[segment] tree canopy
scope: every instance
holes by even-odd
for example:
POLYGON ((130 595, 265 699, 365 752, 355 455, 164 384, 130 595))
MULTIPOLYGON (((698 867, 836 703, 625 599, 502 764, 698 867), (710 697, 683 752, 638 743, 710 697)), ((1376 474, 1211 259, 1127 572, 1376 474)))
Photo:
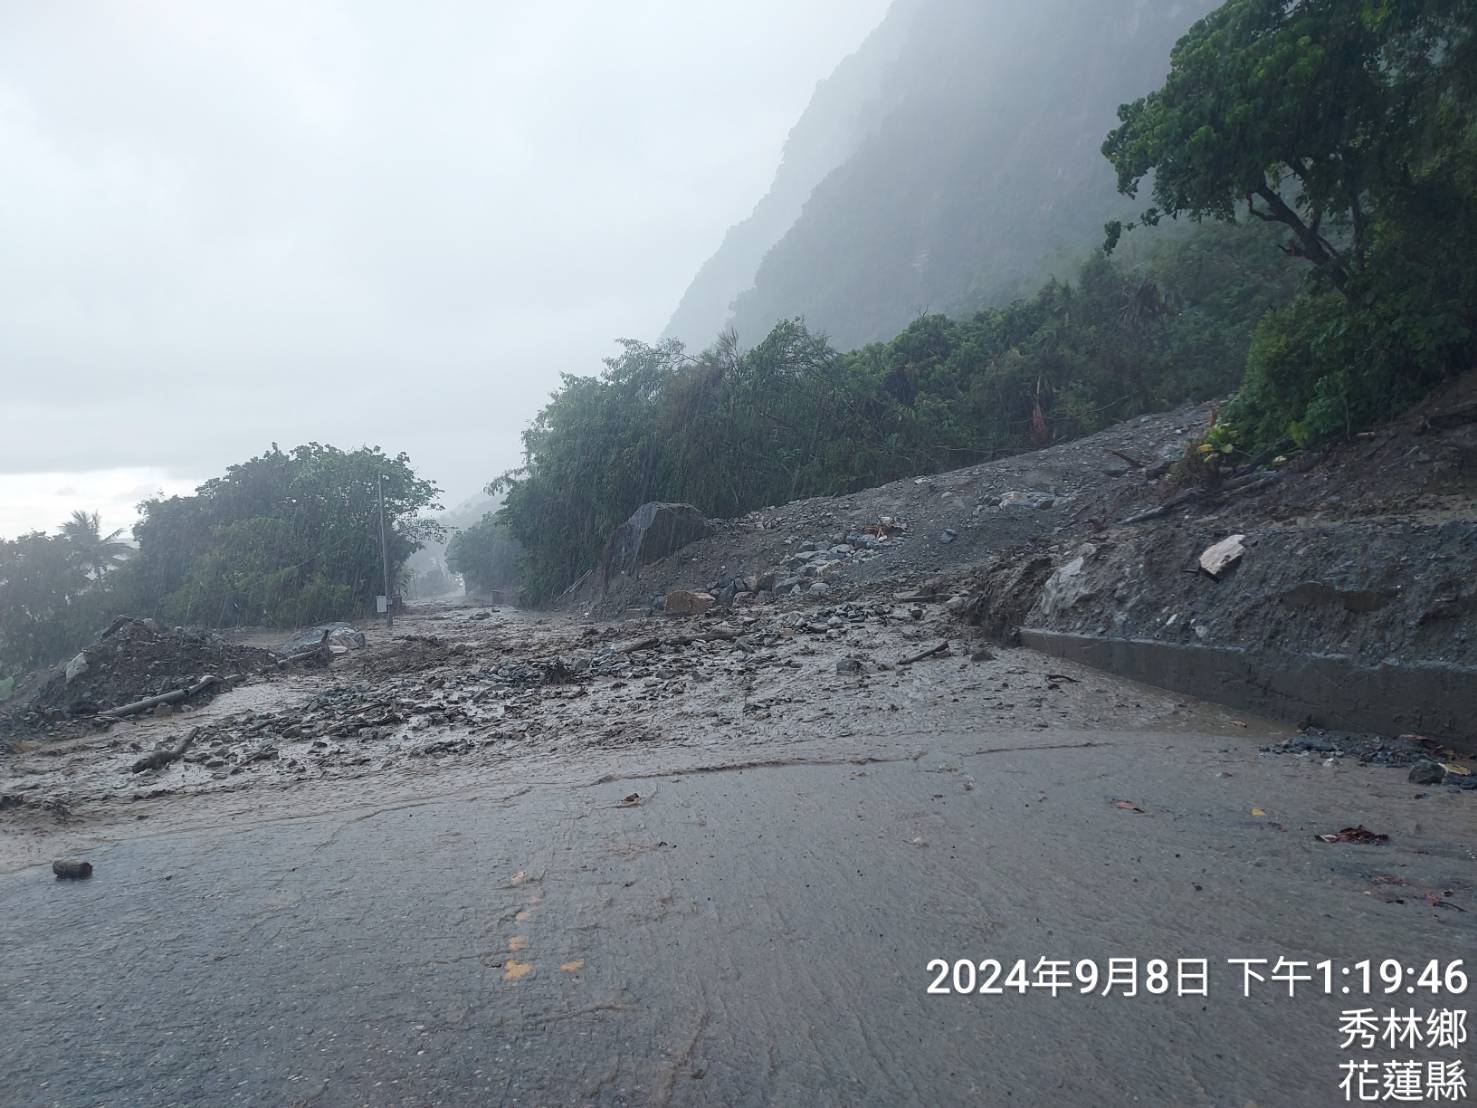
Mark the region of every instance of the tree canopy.
MULTIPOLYGON (((1183 36, 1171 54, 1171 71, 1162 88, 1119 109, 1120 125, 1108 135, 1102 149, 1117 171, 1119 190, 1132 196, 1152 171, 1154 204, 1142 216, 1151 225, 1164 216, 1235 220, 1238 211, 1291 231, 1287 251, 1318 266, 1335 286, 1345 288, 1370 249, 1372 207, 1391 204, 1412 180, 1450 167, 1453 143, 1468 128, 1459 120, 1453 134, 1441 134, 1443 118, 1470 108, 1474 46, 1471 8, 1444 0, 1229 0, 1183 36)), ((1110 224, 1110 242, 1115 242, 1122 225, 1110 224)))
POLYGON ((462 575, 467 593, 471 594, 486 593, 495 590, 516 590, 519 581, 521 552, 519 545, 509 534, 506 526, 489 513, 474 524, 458 531, 452 537, 446 548, 446 563, 451 572, 462 575))
POLYGON ((76 565, 99 580, 125 560, 133 549, 117 537, 123 532, 119 528, 106 535, 101 534, 100 513, 77 510, 61 526, 60 530, 70 549, 72 558, 76 565))
POLYGON ((75 512, 52 536, 38 531, 0 542, 0 674, 57 662, 82 646, 115 614, 154 615, 175 623, 220 627, 244 625, 289 626, 368 613, 383 584, 378 522, 382 486, 392 582, 421 542, 439 535, 438 525, 419 514, 438 507, 436 485, 415 475, 406 455, 388 456, 375 447, 348 451, 312 443, 284 452, 276 447, 201 485, 194 494, 146 501, 135 529, 136 551, 113 534, 102 535, 97 513, 75 512))
MULTIPOLYGON (((1133 195, 1151 172, 1154 203, 1141 218, 1152 225, 1165 216, 1234 221, 1239 215, 1286 229, 1285 251, 1312 264, 1317 279, 1265 321, 1251 349, 1245 385, 1227 413, 1223 445, 1264 452, 1357 429, 1416 400, 1444 375, 1472 366, 1477 328, 1477 90, 1477 6, 1452 0, 1228 0, 1177 43, 1164 86, 1119 110, 1120 123, 1102 147, 1117 171, 1120 190, 1133 195)), ((1125 228, 1108 224, 1110 249, 1125 228)))
POLYGON ((649 499, 691 502, 710 516, 727 516, 805 496, 839 494, 911 475, 945 470, 1093 431, 1136 413, 1229 391, 1238 379, 1253 326, 1266 310, 1292 293, 1290 269, 1260 228, 1207 229, 1150 245, 1139 262, 1093 257, 1073 283, 1050 281, 1035 296, 961 320, 924 315, 891 340, 844 355, 797 319, 780 323, 758 346, 743 351, 731 331, 696 356, 672 340, 654 345, 627 339, 599 377, 570 376, 524 434, 525 466, 495 483, 508 497, 498 517, 526 553, 525 593, 535 601, 553 597, 592 564, 608 534, 649 499))
POLYGON ((145 501, 135 531, 140 549, 134 565, 139 592, 170 621, 222 626, 259 624, 288 626, 371 609, 373 597, 383 591, 378 522, 382 490, 393 584, 403 563, 437 527, 418 513, 439 507, 435 483, 417 477, 404 453, 391 458, 375 447, 348 451, 311 442, 286 452, 277 448, 228 469, 224 475, 206 482, 191 496, 145 501))

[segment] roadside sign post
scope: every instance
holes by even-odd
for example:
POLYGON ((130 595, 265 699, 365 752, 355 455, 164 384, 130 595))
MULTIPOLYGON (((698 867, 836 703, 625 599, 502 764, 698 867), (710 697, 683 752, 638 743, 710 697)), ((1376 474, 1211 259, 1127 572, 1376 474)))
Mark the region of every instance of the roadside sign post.
POLYGON ((393 615, 391 601, 393 595, 390 584, 388 550, 385 525, 383 490, 383 474, 378 474, 379 525, 384 589, 384 595, 377 598, 377 610, 385 615, 386 629, 393 628, 393 615))

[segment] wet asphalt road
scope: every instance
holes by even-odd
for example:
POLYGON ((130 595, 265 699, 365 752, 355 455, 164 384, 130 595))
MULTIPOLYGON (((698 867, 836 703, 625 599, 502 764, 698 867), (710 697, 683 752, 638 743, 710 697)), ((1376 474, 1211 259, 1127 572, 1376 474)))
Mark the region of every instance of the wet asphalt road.
POLYGON ((1376 959, 1477 961, 1477 796, 1439 793, 1417 800, 1404 772, 1261 756, 1248 736, 946 734, 884 762, 783 765, 599 779, 603 774, 655 772, 661 764, 614 760, 524 780, 506 770, 449 796, 412 796, 376 808, 121 841, 91 853, 95 877, 67 884, 36 868, 0 877, 0 1100, 4 1105, 965 1104, 1293 1105, 1339 1103, 1339 1050, 1338 1009, 1357 1004, 1304 986, 1293 1000, 1268 985, 1246 999, 1229 958, 1376 959), (929 995, 929 960, 1210 958, 1209 996, 929 995), (1361 822, 1392 834, 1388 846, 1324 846, 1312 833, 1361 822))

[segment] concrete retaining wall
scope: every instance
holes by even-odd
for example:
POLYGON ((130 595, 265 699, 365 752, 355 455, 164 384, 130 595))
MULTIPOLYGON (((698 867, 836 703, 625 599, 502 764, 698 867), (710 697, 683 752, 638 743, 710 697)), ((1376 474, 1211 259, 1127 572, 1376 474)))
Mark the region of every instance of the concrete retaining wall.
POLYGON ((1383 664, 1372 667, 1339 655, 1306 656, 1067 633, 1036 629, 1021 629, 1022 645, 1145 683, 1294 723, 1309 719, 1319 726, 1394 735, 1414 733, 1438 739, 1468 754, 1477 755, 1477 669, 1433 664, 1383 664))

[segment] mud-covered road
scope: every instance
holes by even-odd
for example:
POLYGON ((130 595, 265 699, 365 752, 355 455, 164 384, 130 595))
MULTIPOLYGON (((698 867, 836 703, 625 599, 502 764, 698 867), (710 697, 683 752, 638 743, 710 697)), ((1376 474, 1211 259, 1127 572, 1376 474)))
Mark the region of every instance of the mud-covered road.
MULTIPOLYGON (((791 635, 752 625, 747 648, 726 639, 674 643, 697 625, 634 625, 592 632, 572 623, 442 613, 444 653, 395 669, 394 657, 425 648, 375 636, 365 654, 323 673, 242 687, 197 713, 118 727, 53 754, 23 750, 8 763, 0 894, 0 1102, 7 1105, 938 1104, 1340 1104, 1340 1062, 1407 1058, 1408 1050, 1340 1048, 1342 1008, 1468 1008, 1470 995, 1373 994, 1339 970, 1364 959, 1477 964, 1477 804, 1473 793, 1410 785, 1405 770, 1261 752, 1289 731, 1015 650, 970 662, 967 645, 900 668, 941 630, 932 616, 830 620, 806 609, 791 635), (330 690, 402 680, 430 686, 398 700, 435 699, 441 718, 345 729, 330 690), (113 763, 188 726, 230 738, 140 784, 113 763), (1334 986, 1255 984, 1247 998, 1235 959, 1333 960, 1334 986), (1207 995, 1150 995, 1149 960, 1207 959, 1207 995), (583 677, 532 684, 509 658, 560 658, 583 677), (1111 958, 1137 958, 1137 995, 1103 994, 1111 958), (1381 845, 1324 844, 1314 836, 1359 823, 1391 838, 1381 845), (93 861, 90 881, 58 882, 44 863, 67 854, 93 861), (281 739, 284 720, 317 715, 335 735, 281 739), (947 985, 973 983, 973 995, 930 995, 932 959, 948 962, 947 985), (1066 960, 1073 984, 1052 994, 1038 960, 1066 960), (979 994, 984 960, 1003 962, 997 993, 979 994), (1018 958, 1030 971, 1024 992, 1005 984, 1018 958), (845 656, 866 656, 861 673, 836 672, 845 656)), ((1432 1057, 1474 1058, 1470 1045, 1432 1057)))

